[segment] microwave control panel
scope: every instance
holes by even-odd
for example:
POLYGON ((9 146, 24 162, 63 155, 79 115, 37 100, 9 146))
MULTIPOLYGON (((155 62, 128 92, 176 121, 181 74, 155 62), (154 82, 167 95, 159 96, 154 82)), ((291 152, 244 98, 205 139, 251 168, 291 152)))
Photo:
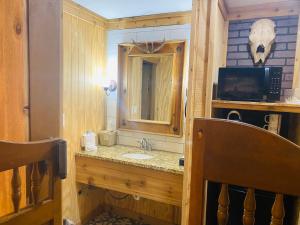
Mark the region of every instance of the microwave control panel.
POLYGON ((268 100, 270 101, 274 100, 278 100, 280 99, 281 91, 282 73, 282 68, 271 68, 270 74, 270 78, 268 94, 268 100))

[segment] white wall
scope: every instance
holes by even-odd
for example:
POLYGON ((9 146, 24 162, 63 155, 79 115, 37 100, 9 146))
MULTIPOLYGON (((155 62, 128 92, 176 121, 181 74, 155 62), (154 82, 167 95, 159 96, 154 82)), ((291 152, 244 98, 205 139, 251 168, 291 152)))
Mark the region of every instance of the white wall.
MULTIPOLYGON (((183 94, 185 98, 187 83, 188 65, 190 34, 190 24, 180 25, 145 28, 118 30, 107 31, 107 74, 110 79, 117 80, 118 72, 118 45, 121 43, 126 43, 134 41, 138 42, 172 40, 186 40, 186 45, 185 64, 184 73, 183 94)), ((118 131, 118 140, 119 144, 134 146, 138 146, 138 141, 143 137, 149 138, 154 150, 155 149, 183 153, 184 147, 184 137, 173 137, 162 135, 149 134, 141 132, 118 131)), ((117 105, 117 93, 113 92, 107 99, 107 129, 116 129, 117 105)))

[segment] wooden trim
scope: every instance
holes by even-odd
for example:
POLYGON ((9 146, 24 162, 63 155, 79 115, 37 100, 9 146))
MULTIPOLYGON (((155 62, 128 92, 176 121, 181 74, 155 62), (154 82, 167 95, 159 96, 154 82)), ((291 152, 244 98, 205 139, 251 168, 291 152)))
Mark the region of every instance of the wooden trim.
POLYGON ((211 104, 212 94, 213 80, 214 64, 216 60, 215 57, 216 39, 216 35, 220 35, 217 30, 218 29, 217 22, 217 14, 219 9, 218 5, 219 1, 217 0, 211 0, 209 24, 209 39, 208 54, 207 73, 205 78, 206 82, 206 85, 204 86, 205 92, 205 116, 210 118, 211 114, 211 104))
POLYGON ((212 107, 214 108, 235 109, 250 110, 261 111, 265 111, 282 112, 295 113, 299 114, 300 112, 300 105, 295 104, 277 103, 257 102, 250 102, 234 101, 214 100, 212 102, 212 107))
MULTIPOLYGON (((203 117, 205 110, 205 91, 203 87, 206 85, 205 76, 207 72, 208 49, 209 35, 209 28, 210 8, 211 0, 193 0, 192 22, 191 35, 190 58, 189 70, 187 112, 185 135, 185 170, 184 174, 183 199, 182 220, 181 225, 196 225, 195 218, 190 217, 190 211, 193 207, 191 204, 190 197, 192 196, 198 199, 202 197, 197 194, 198 190, 194 192, 191 189, 191 183, 193 178, 189 172, 192 165, 192 161, 194 153, 192 151, 192 141, 193 121, 195 117, 203 117)), ((199 214, 203 212, 198 212, 199 214)))
MULTIPOLYGON (((140 54, 136 53, 135 54, 131 54, 127 55, 130 57, 134 57, 138 56, 146 58, 147 57, 151 57, 149 58, 157 56, 154 52, 154 54, 148 53, 150 54, 140 54)), ((171 56, 174 54, 172 53, 160 53, 161 56, 171 56)))
POLYGON ((99 15, 84 7, 76 3, 71 0, 63 0, 63 12, 76 16, 86 21, 103 27, 109 30, 129 29, 136 28, 154 27, 161 26, 179 25, 186 24, 191 24, 191 11, 177 12, 157 14, 124 18, 114 19, 108 19, 99 15))
POLYGON ((300 12, 300 2, 297 0, 294 0, 290 1, 285 1, 274 3, 266 3, 252 6, 229 8, 228 20, 234 20, 247 19, 263 17, 285 16, 290 15, 298 15, 300 12))
POLYGON ((145 120, 141 119, 139 120, 135 119, 137 120, 132 119, 128 119, 128 121, 132 122, 143 123, 158 124, 169 125, 172 123, 170 122, 161 121, 149 120, 145 120))
POLYGON ((219 0, 218 2, 218 6, 223 16, 224 20, 227 20, 228 14, 228 8, 226 2, 223 0, 219 0))
POLYGON ((24 15, 25 20, 23 25, 24 39, 24 65, 24 106, 23 111, 26 115, 26 122, 25 120, 26 126, 26 140, 29 140, 30 134, 30 123, 29 112, 30 98, 29 93, 30 87, 29 62, 29 27, 27 23, 28 21, 28 5, 26 1, 27 0, 23 0, 25 6, 24 15))
POLYGON ((91 23, 96 24, 102 27, 106 27, 107 19, 95 13, 80 5, 76 3, 71 0, 63 0, 63 9, 64 13, 67 13, 80 18, 86 21, 91 23))
POLYGON ((144 16, 132 17, 116 19, 107 20, 107 29, 110 30, 126 29, 137 28, 154 27, 163 26, 178 25, 187 24, 191 23, 191 11, 184 11, 186 12, 181 12, 167 13, 150 15, 144 16))
POLYGON ((293 85, 293 88, 300 88, 300 14, 299 12, 298 19, 298 23, 297 40, 296 51, 294 67, 293 85))
POLYGON ((136 195, 157 201, 172 205, 181 206, 182 192, 182 175, 159 171, 151 169, 134 166, 92 158, 80 156, 76 156, 76 181, 85 184, 129 194, 136 195))
POLYGON ((119 83, 118 88, 118 121, 117 127, 121 129, 125 129, 139 131, 150 132, 178 136, 182 136, 182 112, 183 108, 182 93, 183 71, 184 58, 185 50, 185 43, 186 42, 182 41, 177 43, 173 42, 167 42, 161 50, 153 55, 158 55, 167 53, 171 53, 174 55, 173 60, 172 85, 172 92, 171 96, 172 102, 171 107, 171 120, 170 124, 158 123, 155 124, 147 122, 142 121, 134 121, 130 120, 129 116, 128 101, 128 77, 129 57, 132 55, 145 55, 139 50, 131 45, 126 46, 125 44, 119 45, 119 72, 118 79, 119 83), (181 47, 181 51, 177 50, 181 47))
POLYGON ((206 95, 205 93, 206 98, 205 103, 206 103, 205 108, 205 117, 211 117, 211 103, 213 91, 213 84, 216 76, 218 72, 218 67, 226 66, 226 62, 228 34, 228 22, 224 18, 221 10, 218 6, 218 0, 212 0, 210 20, 209 35, 208 58, 208 63, 207 67, 208 67, 206 78, 206 83, 205 87, 206 95))

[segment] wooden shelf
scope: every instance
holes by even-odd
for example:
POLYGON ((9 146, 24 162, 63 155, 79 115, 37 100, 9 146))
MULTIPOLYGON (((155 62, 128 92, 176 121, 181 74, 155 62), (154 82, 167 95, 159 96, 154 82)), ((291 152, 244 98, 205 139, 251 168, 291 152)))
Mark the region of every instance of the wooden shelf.
POLYGON ((251 110, 258 111, 268 111, 281 112, 296 113, 300 113, 300 105, 296 104, 278 103, 255 102, 234 101, 214 100, 212 102, 212 106, 213 108, 234 109, 251 110))

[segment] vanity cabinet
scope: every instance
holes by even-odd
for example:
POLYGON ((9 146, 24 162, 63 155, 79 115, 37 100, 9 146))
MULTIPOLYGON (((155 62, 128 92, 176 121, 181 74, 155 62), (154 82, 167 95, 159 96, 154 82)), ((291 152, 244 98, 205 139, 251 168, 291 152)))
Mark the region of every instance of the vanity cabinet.
POLYGON ((164 203, 177 206, 181 206, 182 202, 182 194, 183 176, 182 174, 156 170, 151 168, 145 168, 137 166, 95 158, 80 156, 76 155, 76 181, 80 183, 91 185, 96 187, 103 188, 142 197, 164 203))

